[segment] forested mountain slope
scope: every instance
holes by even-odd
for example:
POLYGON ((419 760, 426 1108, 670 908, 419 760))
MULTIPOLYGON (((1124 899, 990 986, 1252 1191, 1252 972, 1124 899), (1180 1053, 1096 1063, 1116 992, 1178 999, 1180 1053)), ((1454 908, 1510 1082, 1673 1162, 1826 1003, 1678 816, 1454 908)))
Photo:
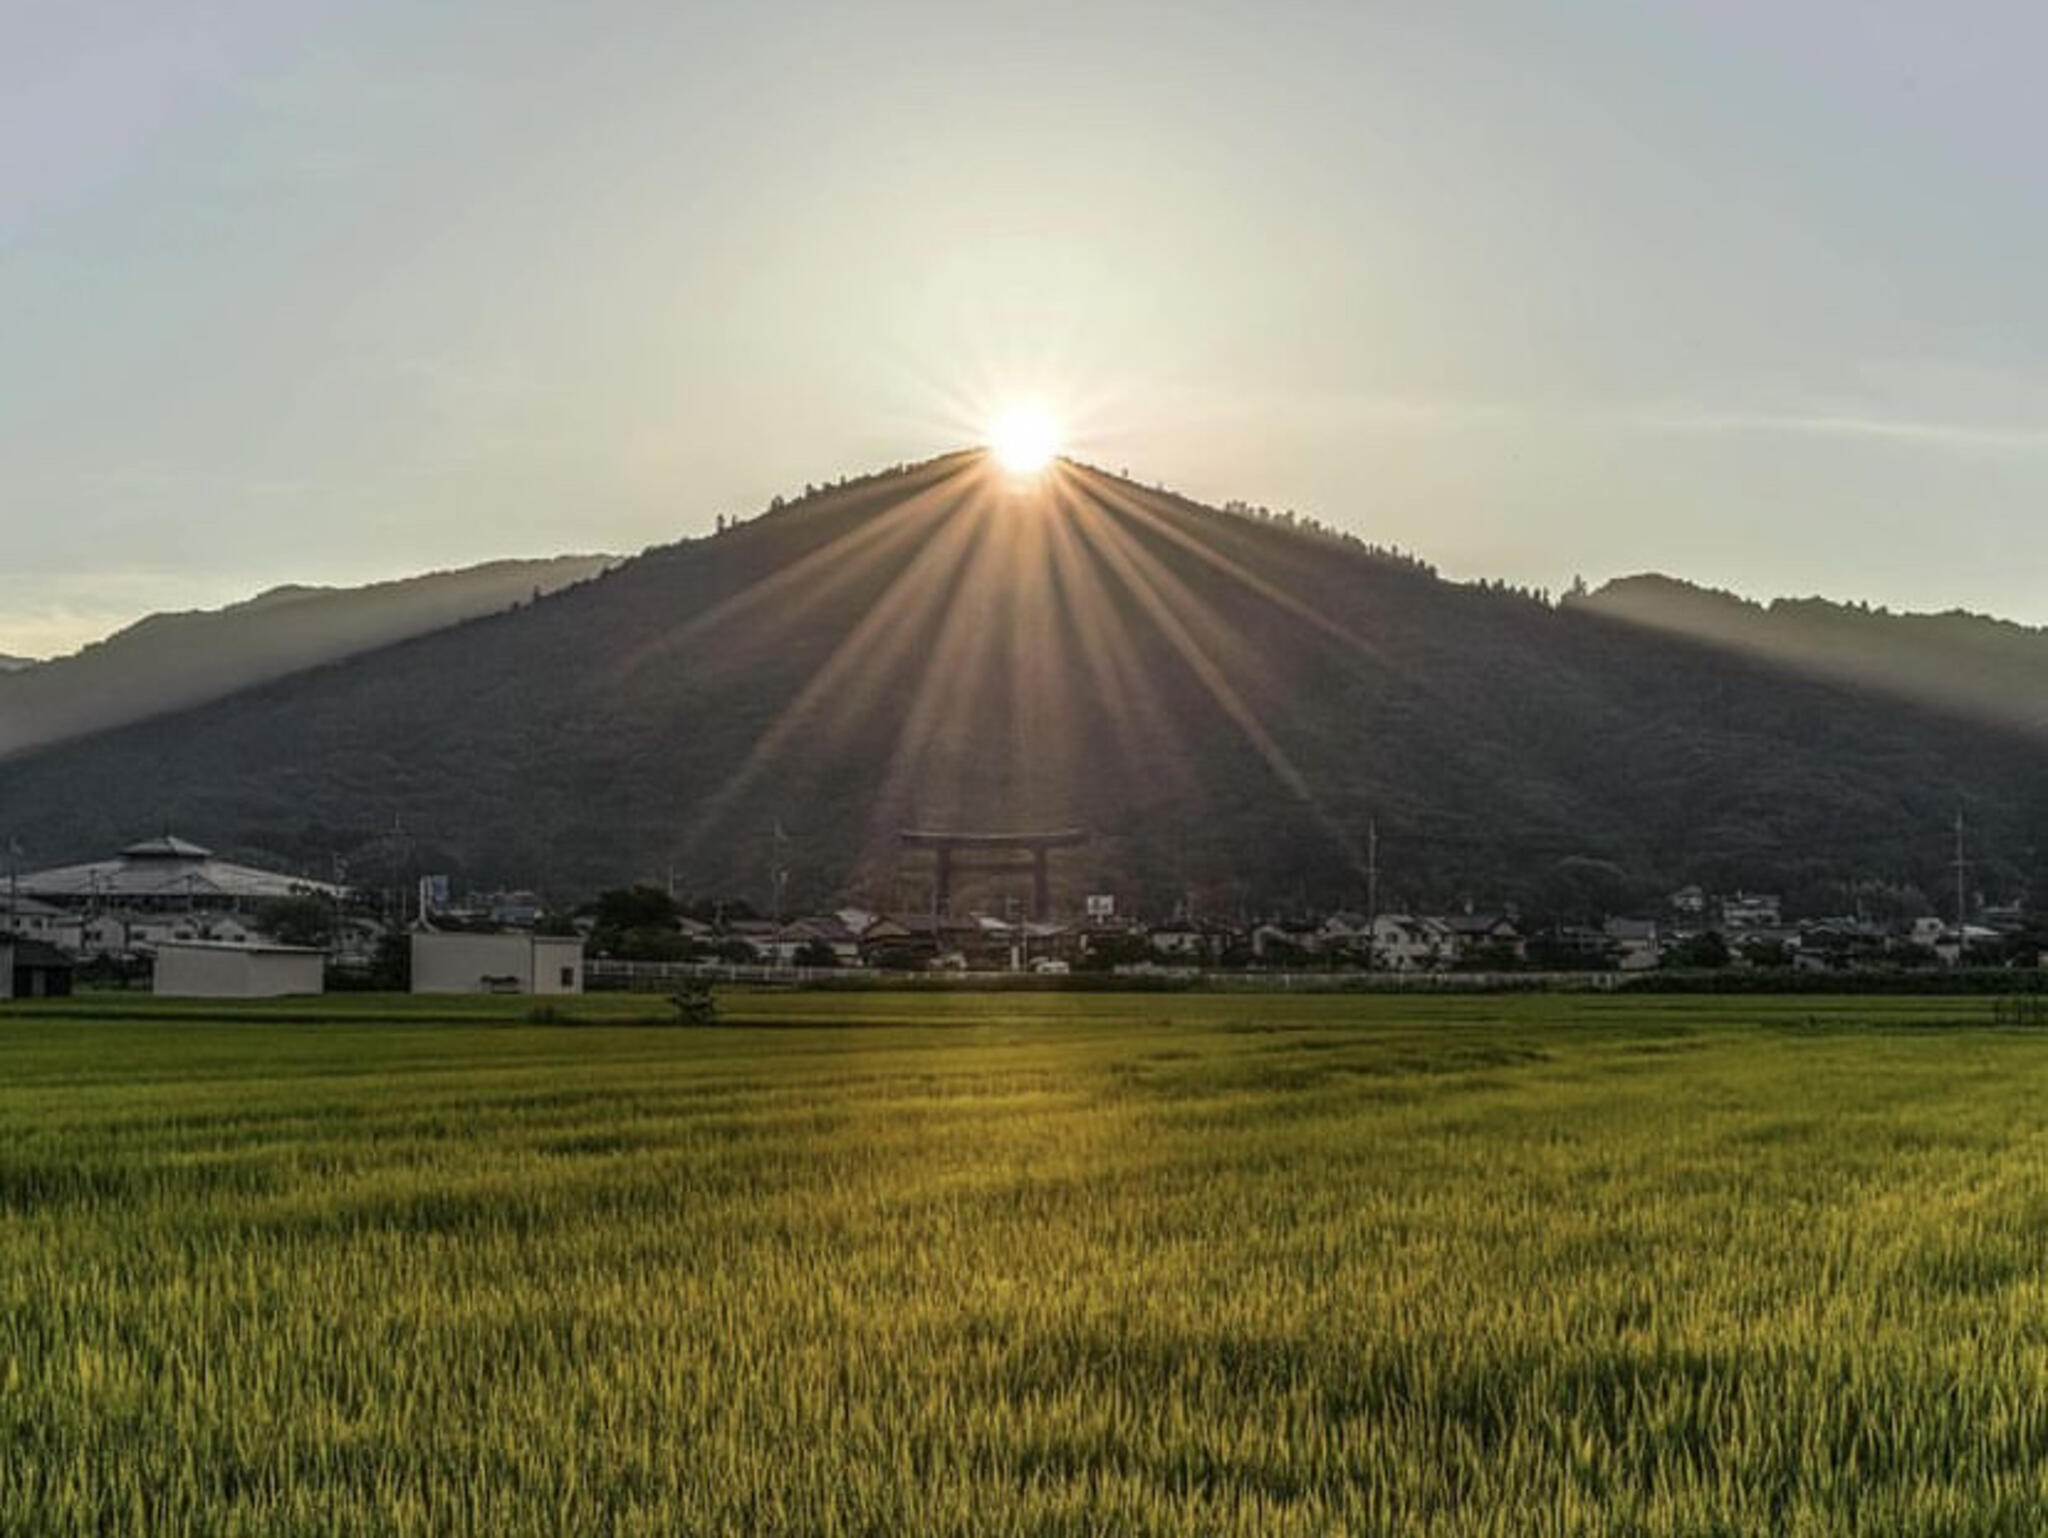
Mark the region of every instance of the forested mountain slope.
POLYGON ((1939 882, 1956 806, 1968 807, 1989 886, 2017 885, 2048 836, 2047 755, 2036 738, 1573 605, 1439 579, 1425 567, 1323 533, 1208 508, 1077 465, 1017 483, 966 453, 826 491, 712 537, 661 548, 543 600, 159 719, 0 764, 0 814, 40 856, 81 856, 168 826, 213 845, 317 862, 341 852, 364 880, 422 867, 570 892, 673 871, 682 890, 766 898, 773 868, 786 868, 791 905, 851 894, 912 907, 929 899, 924 876, 896 852, 898 829, 1087 827, 1094 842, 1061 863, 1063 897, 1108 890, 1156 909, 1189 894, 1214 909, 1361 900, 1364 833, 1378 823, 1383 905, 1512 900, 1561 908, 1619 905, 1694 879, 1725 887, 1861 878, 1939 882))
POLYGON ((260 683, 512 606, 597 574, 614 559, 606 556, 571 556, 538 560, 505 561, 354 588, 285 586, 220 610, 155 614, 69 656, 11 670, 0 659, 0 756, 191 706, 260 683))

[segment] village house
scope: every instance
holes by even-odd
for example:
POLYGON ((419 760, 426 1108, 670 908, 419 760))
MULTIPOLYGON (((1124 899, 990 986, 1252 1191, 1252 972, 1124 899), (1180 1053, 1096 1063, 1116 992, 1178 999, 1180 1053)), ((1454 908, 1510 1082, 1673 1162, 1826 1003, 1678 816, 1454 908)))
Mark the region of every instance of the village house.
POLYGON ((1372 921, 1365 915, 1340 909, 1325 917, 1317 932, 1317 948, 1324 954, 1340 960, 1349 960, 1370 965, 1373 931, 1372 921))
POLYGON ((1253 956, 1261 965, 1283 967, 1304 965, 1315 957, 1319 949, 1318 926, 1305 921, 1283 920, 1269 920, 1258 923, 1252 930, 1250 940, 1253 956))
POLYGON ((1220 963, 1237 942, 1237 932, 1229 925, 1182 917, 1149 929, 1150 949, 1162 959, 1202 967, 1212 967, 1220 963))
POLYGON ((72 992, 74 971, 71 957, 44 941, 0 935, 0 999, 27 999, 65 997, 72 992))
POLYGON ((1705 916, 1708 905, 1707 893, 1699 885, 1687 885, 1669 894, 1665 902, 1671 911, 1682 919, 1698 920, 1705 916))
POLYGON ((725 944, 742 946, 753 960, 762 963, 772 963, 776 952, 776 943, 782 926, 771 920, 749 919, 727 920, 720 930, 720 939, 725 944))
POLYGON ((780 966, 832 965, 838 967, 860 967, 863 963, 861 936, 834 914, 795 920, 783 926, 770 944, 773 963, 780 966), (828 955, 829 963, 812 959, 828 955))
POLYGON ((31 898, 18 896, 0 910, 0 936, 10 935, 43 943, 65 951, 76 953, 83 949, 84 915, 31 898))
POLYGON ((1372 963, 1378 969, 1397 972, 1437 971, 1448 966, 1457 956, 1456 936, 1442 919, 1402 914, 1382 914, 1374 920, 1372 928, 1372 963))
POLYGON ((165 944, 184 943, 256 944, 266 938, 252 924, 233 912, 157 912, 129 910, 97 914, 81 919, 81 953, 119 957, 146 956, 165 944))
POLYGON ((1722 925, 1729 930, 1776 928, 1782 924, 1782 901, 1777 894, 1738 893, 1720 898, 1719 905, 1722 925))
POLYGON ((1609 918, 1603 926, 1604 939, 1616 967, 1622 971, 1640 971, 1654 969, 1661 963, 1662 952, 1659 929, 1656 921, 1647 919, 1609 918))
POLYGON ((859 939, 864 965, 885 969, 966 968, 969 954, 984 943, 982 928, 976 920, 924 914, 880 916, 859 939))
POLYGON ((1496 960, 1508 964, 1518 964, 1526 960, 1528 951, 1526 940, 1515 921, 1506 915, 1473 913, 1452 914, 1439 921, 1448 929, 1452 939, 1452 959, 1469 963, 1483 963, 1496 960))

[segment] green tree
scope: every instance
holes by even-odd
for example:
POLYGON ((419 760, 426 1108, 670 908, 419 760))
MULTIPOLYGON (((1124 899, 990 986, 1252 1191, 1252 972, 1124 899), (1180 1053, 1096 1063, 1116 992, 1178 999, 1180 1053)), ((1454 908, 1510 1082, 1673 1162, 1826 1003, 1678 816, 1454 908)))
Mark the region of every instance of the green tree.
POLYGON ((593 913, 598 929, 620 931, 663 926, 673 927, 680 913, 675 902, 662 888, 641 884, 628 888, 603 891, 594 904, 593 913))
POLYGON ((832 968, 838 964, 837 954, 829 943, 817 938, 802 943, 793 953, 794 964, 799 967, 810 968, 832 968))
POLYGON ((324 899, 308 896, 273 899, 260 904, 252 915, 255 927, 277 944, 322 949, 329 947, 336 937, 337 920, 334 908, 324 899))
POLYGON ((1680 941, 1667 952, 1663 962, 1664 966, 1679 969, 1718 969, 1728 966, 1732 958, 1726 941, 1717 931, 1707 931, 1680 941))
POLYGON ((595 922, 590 940, 596 953, 626 959, 652 961, 680 961, 690 959, 693 948, 678 928, 679 907, 665 890, 645 884, 602 892, 590 911, 595 922))
POLYGON ((380 934, 373 954, 369 973, 371 986, 378 991, 393 992, 408 992, 411 986, 411 935, 401 926, 390 926, 380 934))

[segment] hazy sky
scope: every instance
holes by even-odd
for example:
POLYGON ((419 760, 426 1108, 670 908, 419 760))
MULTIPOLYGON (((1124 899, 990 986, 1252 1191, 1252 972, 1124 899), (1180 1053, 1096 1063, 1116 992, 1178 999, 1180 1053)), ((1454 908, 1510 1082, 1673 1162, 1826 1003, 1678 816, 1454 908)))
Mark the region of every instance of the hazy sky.
POLYGON ((701 530, 782 490, 967 443, 1005 395, 1040 392, 1069 417, 1079 453, 1204 497, 1290 505, 1471 574, 1551 586, 1654 567, 1761 594, 1816 591, 1918 608, 1964 605, 2048 623, 2048 191, 2048 96, 2037 88, 2048 17, 2038 5, 1837 0, 1041 4, 434 0, 11 0, 0 12, 0 477, 7 550, 0 651, 63 650, 147 609, 220 603, 281 581, 355 581, 511 554, 633 549, 701 530))

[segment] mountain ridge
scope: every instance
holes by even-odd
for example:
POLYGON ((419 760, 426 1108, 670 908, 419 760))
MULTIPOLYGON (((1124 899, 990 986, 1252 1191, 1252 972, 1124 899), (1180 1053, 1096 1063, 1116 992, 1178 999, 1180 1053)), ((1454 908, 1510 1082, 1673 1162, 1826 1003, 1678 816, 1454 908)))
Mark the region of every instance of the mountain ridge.
POLYGON ((1757 600, 1655 572, 1612 580, 1593 592, 1568 598, 1567 603, 1640 626, 1742 652, 1817 676, 1893 694, 1936 711, 2001 720, 2023 731, 2048 733, 2048 629, 1964 610, 1911 612, 1818 597, 1757 600))
POLYGON ((0 758, 220 698, 255 684, 334 661, 521 602, 593 576, 615 560, 609 556, 572 555, 531 560, 501 560, 354 587, 284 585, 216 609, 161 612, 147 616, 65 656, 0 673, 0 758))
MULTIPOLYGON (((1474 899, 1562 911, 1626 906, 1686 882, 1784 887, 1865 880, 1938 886, 1959 802, 1981 833, 1986 888, 2022 888, 2048 838, 2041 741, 2003 722, 1960 721, 1872 689, 1495 585, 1460 584, 1347 536, 1216 509, 1078 464, 1023 489, 964 453, 826 489, 716 535, 657 547, 561 593, 169 716, 0 763, 0 798, 47 854, 84 854, 169 824, 211 843, 324 865, 338 852, 371 883, 431 870, 576 894, 642 876, 698 893, 818 903, 844 894, 913 910, 929 900, 929 868, 896 849, 899 828, 1089 827, 1094 840, 1057 866, 1062 902, 1099 889, 1152 909, 1360 903, 1367 828, 1378 831, 1383 907, 1474 899)), ((984 877, 967 900, 999 900, 1016 889, 984 877)))

